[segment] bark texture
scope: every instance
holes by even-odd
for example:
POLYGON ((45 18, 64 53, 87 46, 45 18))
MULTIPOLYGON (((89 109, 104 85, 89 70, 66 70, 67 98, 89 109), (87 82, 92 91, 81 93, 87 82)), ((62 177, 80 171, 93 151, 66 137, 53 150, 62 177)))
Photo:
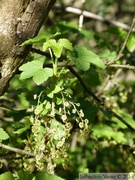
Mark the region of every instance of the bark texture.
POLYGON ((11 79, 17 71, 19 67, 24 61, 25 57, 27 56, 29 52, 31 47, 29 46, 25 47, 21 47, 20 44, 26 40, 35 36, 36 36, 39 30, 47 16, 49 12, 56 0, 4 0, 0 0, 0 95, 2 95, 7 89, 9 85, 9 83, 11 79))

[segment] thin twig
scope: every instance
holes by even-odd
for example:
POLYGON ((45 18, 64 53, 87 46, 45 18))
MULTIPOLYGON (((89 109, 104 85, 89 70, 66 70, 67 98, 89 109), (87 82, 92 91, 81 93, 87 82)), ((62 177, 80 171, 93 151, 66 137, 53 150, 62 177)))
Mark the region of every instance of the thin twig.
MULTIPOLYGON (((94 19, 108 24, 111 24, 118 27, 122 28, 126 30, 130 30, 130 26, 127 25, 123 23, 116 21, 107 19, 107 18, 100 16, 91 12, 85 11, 83 11, 83 14, 85 17, 94 19)), ((72 7, 54 6, 55 9, 62 9, 66 11, 67 12, 80 15, 82 12, 82 10, 81 10, 77 8, 72 7)))
POLYGON ((123 56, 123 52, 128 41, 130 35, 132 31, 135 24, 135 18, 134 18, 131 26, 128 33, 126 38, 121 48, 117 57, 107 63, 106 65, 110 65, 113 64, 123 56))
POLYGON ((102 87, 96 94, 96 96, 101 96, 99 95, 103 94, 104 91, 110 79, 110 75, 108 75, 104 82, 103 86, 102 87))
POLYGON ((124 65, 125 64, 120 65, 122 64, 111 64, 110 67, 120 68, 124 69, 135 70, 135 66, 132 66, 128 64, 124 65))
POLYGON ((39 49, 33 48, 32 46, 31 51, 32 52, 34 52, 41 55, 48 57, 50 57, 50 54, 39 49))
POLYGON ((111 108, 106 106, 101 99, 97 97, 94 93, 90 91, 83 81, 79 74, 70 66, 68 67, 67 67, 70 71, 78 80, 83 88, 84 88, 85 92, 86 92, 91 96, 95 99, 93 100, 96 100, 104 109, 105 110, 109 112, 115 117, 118 119, 128 127, 131 131, 135 131, 135 129, 126 122, 121 116, 114 112, 111 108))
POLYGON ((0 142, 0 147, 4 149, 6 149, 10 151, 15 152, 19 154, 31 156, 35 157, 36 155, 30 152, 27 152, 27 151, 16 148, 5 145, 1 143, 0 142))
POLYGON ((75 78, 76 76, 78 80, 86 92, 95 99, 98 103, 102 104, 102 100, 97 97, 94 93, 89 90, 89 89, 85 84, 82 79, 79 75, 71 66, 67 66, 67 67, 74 76, 75 74, 75 78))
POLYGON ((85 0, 82 0, 82 6, 81 13, 79 17, 79 30, 81 30, 83 26, 84 20, 84 16, 83 12, 84 10, 85 0))

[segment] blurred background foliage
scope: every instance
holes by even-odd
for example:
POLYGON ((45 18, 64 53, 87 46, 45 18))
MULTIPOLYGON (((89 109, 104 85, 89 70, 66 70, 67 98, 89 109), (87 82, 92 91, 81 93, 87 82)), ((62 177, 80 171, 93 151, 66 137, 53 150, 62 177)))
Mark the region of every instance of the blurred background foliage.
MULTIPOLYGON (((78 180, 78 173, 101 172, 128 172, 135 171, 134 159, 135 149, 135 133, 93 101, 93 99, 88 96, 75 77, 70 74, 63 75, 61 81, 67 90, 71 94, 74 101, 80 104, 85 116, 89 121, 90 125, 90 134, 88 139, 85 139, 80 136, 77 129, 74 130, 70 139, 70 148, 69 152, 70 166, 69 170, 63 170, 61 163, 55 169, 56 174, 66 179, 78 180), (66 84, 65 78, 69 78, 66 84)), ((128 31, 118 27, 101 22, 91 18, 85 17, 84 18, 83 26, 81 31, 78 30, 79 15, 67 12, 64 8, 66 6, 74 7, 88 11, 107 18, 124 23, 130 26, 134 16, 134 9, 135 7, 134 0, 96 0, 86 0, 84 7, 81 0, 59 0, 51 11, 47 20, 40 31, 43 32, 48 28, 53 34, 57 31, 62 32, 61 37, 67 38, 72 42, 74 46, 78 46, 82 45, 100 55, 105 60, 111 60, 118 54, 126 36, 128 31)), ((133 70, 125 69, 120 69, 112 67, 108 67, 104 70, 101 70, 92 66, 88 71, 79 73, 89 89, 102 99, 118 114, 122 117, 135 129, 135 111, 134 107, 135 103, 135 74, 133 70)), ((0 125, 10 136, 10 140, 3 141, 3 143, 23 149, 25 144, 21 143, 26 140, 29 135, 29 129, 20 135, 12 133, 19 128, 24 126, 24 119, 26 120, 31 114, 31 106, 36 104, 36 100, 33 99, 34 94, 38 94, 45 88, 46 84, 36 86, 31 79, 21 80, 19 78, 19 72, 11 81, 9 90, 4 95, 0 97, 0 125)), ((22 159, 11 152, 1 149, 0 152, 3 166, 1 172, 8 170, 14 172, 22 168, 22 159)), ((126 64, 135 65, 135 53, 133 45, 135 34, 132 32, 130 46, 128 43, 124 51, 124 56, 116 64, 126 64)), ((45 57, 31 52, 28 59, 40 59, 45 57)), ((41 48, 40 44, 33 46, 36 48, 41 48)))

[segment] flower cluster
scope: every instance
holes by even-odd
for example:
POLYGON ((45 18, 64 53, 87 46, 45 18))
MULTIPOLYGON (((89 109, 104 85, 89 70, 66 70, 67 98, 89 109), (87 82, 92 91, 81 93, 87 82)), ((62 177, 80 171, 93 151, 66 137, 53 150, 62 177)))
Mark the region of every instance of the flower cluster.
MULTIPOLYGON (((69 167, 69 159, 67 151, 68 151, 69 147, 68 143, 71 135, 71 132, 74 127, 74 123, 76 122, 78 126, 80 133, 83 137, 87 138, 89 134, 89 121, 83 117, 85 116, 83 111, 80 107, 80 104, 78 103, 73 102, 71 98, 68 94, 64 92, 60 92, 61 96, 61 99, 60 97, 61 102, 57 103, 58 102, 52 99, 52 100, 51 104, 49 101, 45 100, 41 101, 40 99, 42 94, 38 95, 40 96, 34 95, 34 99, 38 100, 37 106, 33 107, 33 115, 30 119, 32 126, 31 130, 32 132, 31 136, 32 140, 33 143, 31 148, 32 152, 36 155, 35 158, 35 165, 38 170, 43 170, 45 167, 47 172, 53 174, 58 161, 60 159, 62 160, 62 164, 64 169, 68 169, 69 167)), ((25 167, 27 166, 25 163, 25 167)))
MULTIPOLYGON (((63 93, 62 96, 63 108, 61 108, 60 107, 59 112, 62 113, 61 118, 65 124, 67 135, 68 136, 70 136, 70 133, 69 133, 73 126, 72 125, 70 121, 69 122, 70 116, 73 117, 73 114, 76 122, 77 122, 77 123, 80 129, 80 131, 81 135, 85 138, 87 138, 90 132, 89 123, 88 119, 85 119, 84 117, 84 113, 82 109, 78 109, 80 108, 80 103, 74 103, 74 102, 70 100, 71 98, 68 101, 67 99, 65 100, 63 93), (71 112, 70 110, 71 108, 71 112)), ((74 119, 70 120, 72 121, 74 119)))

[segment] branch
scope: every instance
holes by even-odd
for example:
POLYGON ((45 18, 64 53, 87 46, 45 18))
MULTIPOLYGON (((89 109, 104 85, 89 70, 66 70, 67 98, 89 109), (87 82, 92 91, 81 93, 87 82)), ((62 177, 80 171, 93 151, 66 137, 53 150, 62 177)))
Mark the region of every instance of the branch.
POLYGON ((109 112, 115 117, 118 119, 128 127, 131 131, 135 131, 135 129, 131 126, 120 116, 116 113, 109 107, 106 106, 101 99, 99 99, 94 93, 93 95, 93 91, 92 93, 85 84, 80 76, 71 66, 67 66, 67 67, 73 75, 77 78, 84 90, 84 91, 88 93, 88 95, 92 96, 96 102, 97 101, 104 109, 105 110, 109 112))
POLYGON ((38 33, 41 27, 48 15, 48 14, 56 0, 22 0, 10 0, 10 4, 8 1, 4 1, 2 0, 0 3, 1 10, 0 13, 0 41, 1 39, 0 48, 0 97, 6 91, 9 85, 9 83, 12 77, 17 73, 18 69, 23 63, 29 52, 32 46, 28 46, 22 47, 19 45, 26 40, 35 37, 38 33))
POLYGON ((33 48, 32 46, 31 51, 31 52, 35 53, 48 57, 50 57, 50 54, 39 49, 33 48))
POLYGON ((83 81, 81 77, 79 75, 71 66, 67 66, 67 67, 74 76, 77 77, 78 80, 86 92, 95 99, 98 103, 102 104, 102 100, 97 97, 94 93, 90 91, 83 81))
POLYGON ((125 48, 128 41, 130 35, 133 30, 135 23, 135 18, 134 18, 131 26, 128 33, 126 38, 121 48, 117 57, 107 63, 106 65, 110 65, 114 63, 118 60, 123 56, 123 52, 125 48))
MULTIPOLYGON (((108 18, 103 17, 93 13, 87 11, 83 11, 83 16, 85 17, 94 19, 108 24, 111 24, 118 27, 122 28, 126 30, 130 30, 130 27, 127 25, 123 23, 117 21, 106 19, 108 18)), ((67 12, 80 15, 82 14, 82 10, 81 10, 77 8, 71 7, 56 6, 53 8, 58 9, 62 9, 67 12)), ((135 29, 134 30, 135 32, 135 29)))
POLYGON ((124 65, 125 64, 120 65, 122 64, 111 64, 110 67, 120 68, 124 69, 122 68, 126 69, 135 70, 135 66, 132 66, 128 64, 124 65))
POLYGON ((4 149, 6 149, 10 151, 15 152, 19 154, 31 156, 35 157, 36 155, 32 153, 28 152, 27 151, 16 148, 5 145, 1 143, 0 142, 0 147, 4 149))

